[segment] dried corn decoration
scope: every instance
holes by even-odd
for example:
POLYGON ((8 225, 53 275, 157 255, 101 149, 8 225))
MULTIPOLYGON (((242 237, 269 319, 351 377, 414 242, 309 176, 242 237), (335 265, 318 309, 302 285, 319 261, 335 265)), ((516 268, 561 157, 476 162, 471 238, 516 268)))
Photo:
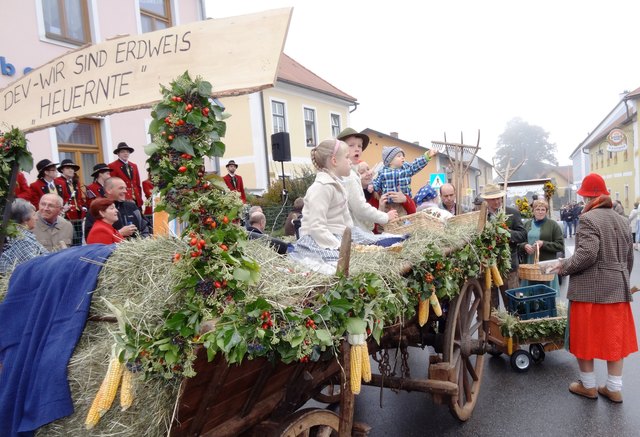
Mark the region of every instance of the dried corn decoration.
POLYGON ((492 275, 490 267, 486 266, 484 273, 485 289, 489 291, 492 287, 492 275))
POLYGON ((420 327, 424 326, 427 323, 429 314, 429 306, 427 298, 423 300, 420 296, 419 298, 418 311, 418 323, 420 327))
POLYGON ((496 264, 492 264, 490 268, 491 270, 492 275, 494 284, 498 287, 503 286, 504 284, 499 271, 496 264))
POLYGON ((433 291, 429 299, 430 304, 433 308, 435 315, 438 317, 442 316, 442 311, 441 306, 437 297, 435 291, 433 291))
POLYGON ((125 411, 131 407, 134 397, 134 380, 135 376, 134 372, 126 365, 122 375, 122 380, 120 392, 120 401, 121 411, 125 411))
POLYGON ((90 430, 98 423, 100 419, 110 408, 116 395, 118 387, 120 383, 124 366, 118 359, 114 352, 112 353, 107 372, 103 380, 96 396, 93 401, 85 421, 85 427, 90 430))
POLYGON ((359 394, 361 390, 361 381, 369 382, 371 379, 371 371, 365 334, 348 334, 348 341, 351 345, 350 358, 350 369, 351 373, 350 377, 351 391, 355 394, 359 394))

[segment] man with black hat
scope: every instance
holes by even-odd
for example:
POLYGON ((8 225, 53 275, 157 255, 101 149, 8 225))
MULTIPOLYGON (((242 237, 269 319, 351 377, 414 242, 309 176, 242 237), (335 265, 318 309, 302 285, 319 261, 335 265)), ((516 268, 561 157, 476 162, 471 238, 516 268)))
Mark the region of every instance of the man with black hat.
POLYGON ((109 167, 111 171, 111 176, 120 178, 124 181, 127 187, 126 200, 131 200, 140 208, 143 203, 141 183, 141 180, 137 166, 135 163, 129 161, 130 154, 134 152, 134 149, 129 146, 124 142, 120 142, 117 147, 117 148, 112 152, 118 156, 118 159, 110 163, 109 167))
POLYGON ((31 194, 30 199, 35 208, 38 210, 40 199, 44 194, 54 193, 62 197, 62 186, 56 186, 55 179, 57 176, 57 172, 56 167, 59 163, 54 163, 48 159, 44 159, 35 164, 38 171, 38 179, 30 185, 31 194))
POLYGON ((234 160, 230 160, 226 165, 228 173, 227 175, 223 177, 224 180, 229 189, 230 190, 239 192, 243 203, 246 203, 246 196, 243 182, 242 177, 236 174, 236 171, 238 167, 234 160))
POLYGON ((111 169, 104 163, 98 163, 93 167, 93 171, 91 175, 94 179, 94 182, 87 186, 86 187, 86 207, 90 209, 91 202, 98 198, 105 198, 104 183, 110 176, 111 169))
POLYGON ((78 177, 76 173, 81 168, 70 159, 63 159, 57 169, 62 175, 55 179, 55 184, 61 187, 63 202, 63 209, 64 217, 68 220, 79 220, 83 218, 86 212, 86 207, 84 201, 84 197, 80 191, 78 177))
MULTIPOLYGON (((527 242, 528 235, 527 231, 523 226, 520 212, 516 208, 506 207, 504 210, 507 216, 506 224, 510 232, 509 245, 511 256, 511 268, 505 281, 503 286, 499 287, 500 292, 506 309, 506 290, 519 287, 518 270, 519 263, 518 256, 518 244, 527 242)), ((506 193, 499 185, 493 184, 487 184, 480 195, 483 200, 487 202, 489 220, 503 209, 503 199, 506 193)), ((498 290, 493 288, 491 294, 491 301, 492 307, 498 308, 499 304, 498 290)))

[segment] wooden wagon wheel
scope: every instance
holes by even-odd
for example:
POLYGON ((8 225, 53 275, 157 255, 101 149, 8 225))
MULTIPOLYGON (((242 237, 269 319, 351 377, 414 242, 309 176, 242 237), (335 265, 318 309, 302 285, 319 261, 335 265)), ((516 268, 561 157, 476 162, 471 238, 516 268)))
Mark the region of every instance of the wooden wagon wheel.
POLYGON ((451 370, 449 374, 450 381, 458 384, 458 396, 452 396, 450 402, 450 410, 460 421, 465 421, 470 418, 478 398, 482 377, 484 358, 482 350, 486 337, 486 333, 483 328, 483 291, 479 282, 475 279, 470 279, 465 282, 459 295, 451 301, 447 318, 444 344, 443 361, 451 363, 451 370))
POLYGON ((287 419, 280 430, 280 437, 312 436, 321 437, 337 436, 338 434, 340 419, 336 413, 328 410, 316 408, 310 408, 297 411, 287 419))
POLYGON ((327 385, 323 387, 321 391, 316 394, 312 397, 316 401, 328 404, 333 404, 339 402, 341 398, 341 386, 340 375, 334 375, 327 381, 327 385))

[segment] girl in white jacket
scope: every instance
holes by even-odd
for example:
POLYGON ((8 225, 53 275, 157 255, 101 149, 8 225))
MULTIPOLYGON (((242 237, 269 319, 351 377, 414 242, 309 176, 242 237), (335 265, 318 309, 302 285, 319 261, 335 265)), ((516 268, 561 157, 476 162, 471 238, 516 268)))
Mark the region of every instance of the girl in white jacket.
POLYGON ((308 188, 304 200, 304 206, 302 212, 302 225, 299 232, 300 237, 291 256, 295 258, 319 258, 323 261, 337 261, 339 257, 339 249, 341 242, 341 237, 346 227, 353 227, 353 222, 349 213, 347 193, 342 181, 343 177, 348 176, 351 170, 350 161, 347 155, 348 149, 347 144, 337 139, 323 141, 311 150, 311 160, 318 171, 314 183, 308 188))

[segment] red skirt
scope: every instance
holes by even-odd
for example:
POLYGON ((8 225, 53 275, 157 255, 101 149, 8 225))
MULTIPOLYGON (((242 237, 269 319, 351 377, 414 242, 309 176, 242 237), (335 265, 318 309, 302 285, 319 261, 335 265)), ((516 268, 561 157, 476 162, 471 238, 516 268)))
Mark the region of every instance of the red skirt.
POLYGON ((638 350, 635 326, 630 304, 628 302, 609 304, 601 304, 571 301, 569 319, 569 345, 570 351, 576 358, 585 360, 598 359, 609 361, 617 361, 638 350))

